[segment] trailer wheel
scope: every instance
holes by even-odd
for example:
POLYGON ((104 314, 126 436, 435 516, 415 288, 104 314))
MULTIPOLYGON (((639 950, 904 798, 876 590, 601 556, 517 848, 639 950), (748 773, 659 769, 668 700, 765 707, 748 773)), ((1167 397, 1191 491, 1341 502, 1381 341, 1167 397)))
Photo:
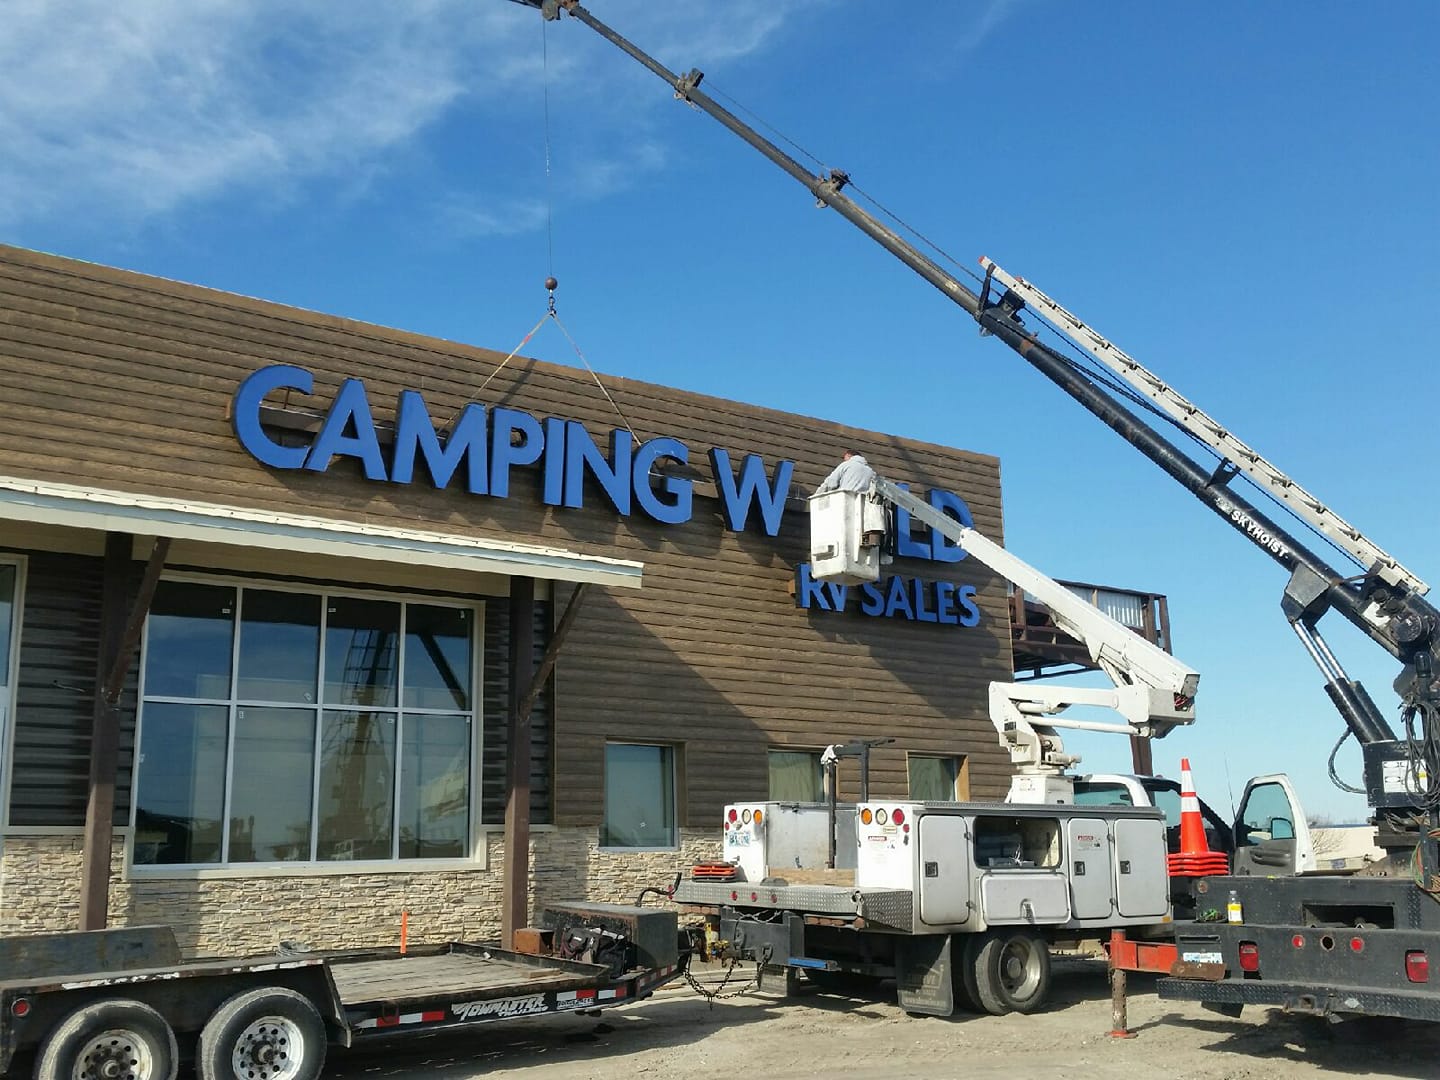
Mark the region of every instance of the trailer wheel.
POLYGON ((316 1080, 323 1068, 328 1041, 324 1021, 310 1000, 298 992, 282 987, 264 987, 235 995, 220 1006, 202 1028, 195 1067, 201 1080, 316 1080))
POLYGON ((143 1002, 127 999, 115 999, 98 1001, 74 1010, 46 1037, 36 1058, 35 1080, 174 1080, 177 1074, 178 1052, 175 1034, 161 1014, 143 1002))
POLYGON ((1040 1007, 1048 997, 1051 978, 1051 965, 1047 946, 1041 937, 1026 931, 1002 932, 987 936, 975 954, 974 970, 976 995, 984 1010, 994 1015, 1003 1015, 1010 1012, 1029 1013, 1040 1007))

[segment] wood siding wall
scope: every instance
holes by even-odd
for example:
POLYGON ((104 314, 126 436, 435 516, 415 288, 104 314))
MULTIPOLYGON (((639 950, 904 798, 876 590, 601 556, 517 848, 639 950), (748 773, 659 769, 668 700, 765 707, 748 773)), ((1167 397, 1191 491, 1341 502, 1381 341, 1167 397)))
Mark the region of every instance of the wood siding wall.
MULTIPOLYGON (((378 422, 392 421, 399 390, 420 390, 438 424, 458 413, 502 359, 501 354, 100 267, 0 246, 0 473, 227 504, 545 543, 645 562, 644 589, 593 592, 562 655, 556 676, 554 817, 558 824, 594 824, 603 803, 603 748, 607 739, 674 743, 685 765, 681 824, 713 823, 723 802, 767 794, 766 751, 774 747, 812 748, 855 737, 896 737, 872 757, 872 791, 885 798, 906 793, 906 752, 966 755, 975 796, 999 795, 1010 771, 986 716, 986 684, 1011 674, 1005 583, 975 564, 897 563, 897 572, 978 585, 982 622, 974 629, 797 609, 788 586, 807 549, 804 506, 790 505, 778 537, 725 529, 705 452, 725 447, 737 465, 746 453, 762 454, 771 471, 783 457, 795 461, 792 498, 811 490, 846 448, 859 449, 883 473, 916 488, 943 487, 966 499, 982 532, 1002 539, 998 461, 985 456, 612 376, 604 382, 642 440, 664 434, 684 441, 700 474, 691 521, 663 526, 639 514, 620 519, 591 484, 582 510, 545 507, 533 467, 513 471, 511 498, 501 500, 417 483, 407 486, 365 481, 354 461, 340 461, 326 473, 270 470, 246 454, 231 430, 227 412, 238 383, 260 367, 287 362, 314 372, 317 394, 305 404, 323 411, 344 377, 363 378, 378 422)), ((621 422, 586 372, 517 357, 491 381, 484 403, 580 420, 599 443, 621 422)))

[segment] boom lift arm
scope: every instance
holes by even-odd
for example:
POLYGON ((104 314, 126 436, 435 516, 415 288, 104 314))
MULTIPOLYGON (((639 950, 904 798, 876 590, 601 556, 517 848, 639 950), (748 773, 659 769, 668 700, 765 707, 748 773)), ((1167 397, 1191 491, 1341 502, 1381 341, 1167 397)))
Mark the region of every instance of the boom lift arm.
MULTIPOLYGON (((1229 485, 1240 468, 1229 456, 1246 457, 1241 444, 1221 440, 1221 466, 1208 468, 1179 449, 1064 354, 1043 343, 1018 317, 1028 301, 1013 285, 992 296, 993 266, 979 294, 968 288, 843 193, 850 176, 835 168, 818 177, 701 91, 702 72, 676 75, 590 14, 577 0, 514 0, 557 20, 563 12, 585 24, 673 87, 676 96, 720 122, 811 192, 819 206, 833 209, 978 321, 982 333, 997 337, 1146 456, 1289 573, 1281 609, 1326 680, 1326 692, 1365 752, 1368 799, 1396 829, 1415 824, 1414 811, 1425 811, 1422 858, 1426 880, 1440 876, 1440 612, 1424 598, 1424 584, 1379 550, 1345 542, 1348 527, 1338 517, 1315 526, 1363 561, 1360 575, 1341 574, 1271 517, 1229 485), (1400 741, 1366 690, 1347 675, 1316 629, 1317 620, 1334 609, 1403 664, 1394 686, 1402 702, 1408 737, 1400 741)), ((1307 499, 1284 500, 1293 506, 1307 499)))
POLYGON ((1059 628, 1083 644, 1114 685, 1112 689, 992 682, 989 689, 990 717, 1019 772, 1011 793, 1013 801, 1069 801, 1063 771, 1080 759, 1066 752, 1055 728, 1119 733, 1140 738, 1161 738, 1175 727, 1192 723, 1200 674, 971 527, 940 511, 890 480, 875 476, 868 491, 827 490, 810 498, 812 578, 853 584, 878 579, 882 562, 884 506, 901 509, 1046 605, 1059 628), (1125 723, 1077 720, 1057 716, 1071 705, 1101 706, 1119 712, 1125 723))

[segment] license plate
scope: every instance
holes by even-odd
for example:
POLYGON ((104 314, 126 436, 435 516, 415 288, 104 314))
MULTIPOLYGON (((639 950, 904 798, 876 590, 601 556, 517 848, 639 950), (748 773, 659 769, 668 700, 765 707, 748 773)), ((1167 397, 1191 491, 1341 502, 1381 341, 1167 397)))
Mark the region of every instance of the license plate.
POLYGON ((1188 963, 1199 963, 1218 964, 1222 963, 1222 954, 1217 951, 1193 951, 1181 953, 1181 960, 1188 963))

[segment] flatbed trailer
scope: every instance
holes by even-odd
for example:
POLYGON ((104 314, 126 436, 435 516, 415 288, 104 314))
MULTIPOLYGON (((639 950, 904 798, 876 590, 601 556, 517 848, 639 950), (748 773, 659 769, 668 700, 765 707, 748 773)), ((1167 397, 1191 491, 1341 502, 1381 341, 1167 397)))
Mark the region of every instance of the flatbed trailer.
POLYGON ((182 961, 171 927, 143 927, 0 940, 0 1073, 9 1073, 17 1058, 33 1053, 36 1080, 169 1080, 192 1050, 200 1080, 312 1080, 321 1073, 327 1049, 546 1014, 589 1013, 637 1001, 684 974, 688 958, 673 911, 598 904, 573 906, 544 916, 548 926, 525 933, 537 952, 509 951, 492 945, 458 942, 415 947, 311 953, 286 952, 243 959, 182 961))

